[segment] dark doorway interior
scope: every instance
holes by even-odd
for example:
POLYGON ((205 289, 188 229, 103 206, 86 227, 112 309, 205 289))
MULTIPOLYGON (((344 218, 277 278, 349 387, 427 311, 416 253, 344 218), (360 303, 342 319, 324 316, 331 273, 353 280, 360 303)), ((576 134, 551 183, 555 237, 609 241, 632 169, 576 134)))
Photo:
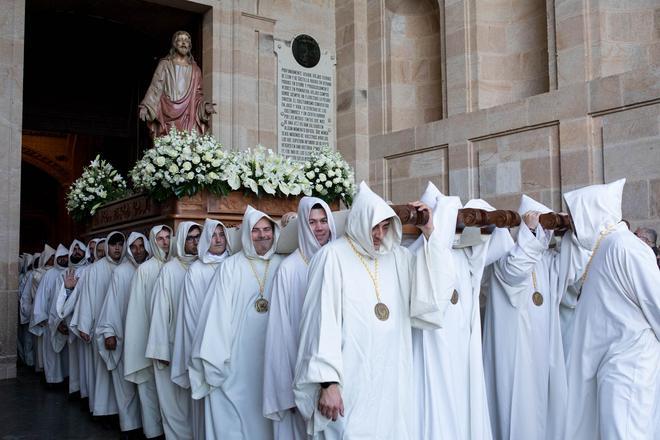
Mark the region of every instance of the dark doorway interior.
MULTIPOLYGON (((193 56, 202 68, 202 14, 138 0, 27 0, 26 5, 23 133, 30 133, 32 141, 29 146, 24 142, 24 154, 30 154, 30 164, 51 174, 47 168, 55 162, 67 169, 71 181, 80 174, 82 166, 99 153, 115 165, 124 176, 142 151, 150 146, 146 128, 137 118, 137 107, 149 84, 158 60, 168 53, 172 34, 178 30, 187 30, 193 38, 193 56), (39 148, 40 142, 33 141, 40 133, 43 137, 69 135, 82 136, 88 141, 77 144, 68 157, 60 152, 54 157, 52 151, 30 151, 39 148)), ((30 177, 33 173, 25 166, 21 183, 23 194, 22 207, 30 207, 31 211, 21 210, 22 223, 30 216, 30 225, 51 212, 53 202, 61 212, 64 204, 63 193, 54 201, 42 199, 55 195, 42 193, 30 177), (36 194, 42 194, 38 204, 26 198, 36 194)), ((73 232, 71 223, 67 221, 66 230, 52 230, 52 225, 36 229, 51 231, 46 239, 51 243, 67 240, 73 232)), ((71 182, 62 177, 57 184, 65 189, 71 182)), ((21 250, 27 244, 22 225, 21 250)))
POLYGON ((58 243, 52 241, 54 237, 58 236, 60 209, 64 207, 58 200, 63 197, 61 185, 56 179, 35 166, 24 162, 22 166, 22 181, 30 183, 23 186, 21 192, 21 221, 20 226, 21 250, 32 253, 41 251, 45 242, 49 243, 51 247, 56 247, 58 243))

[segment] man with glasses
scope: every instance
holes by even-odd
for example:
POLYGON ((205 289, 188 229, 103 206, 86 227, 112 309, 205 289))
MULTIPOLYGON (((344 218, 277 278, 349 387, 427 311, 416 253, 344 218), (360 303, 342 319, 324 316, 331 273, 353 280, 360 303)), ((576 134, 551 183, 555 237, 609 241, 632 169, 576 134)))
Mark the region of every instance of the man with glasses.
POLYGON ((182 222, 177 228, 175 240, 176 256, 164 265, 157 279, 152 293, 153 303, 149 333, 145 356, 153 360, 158 397, 162 415, 163 427, 167 438, 174 438, 181 439, 192 438, 192 425, 190 417, 191 403, 187 390, 174 383, 171 379, 170 363, 172 358, 175 330, 175 319, 177 315, 180 296, 182 291, 185 275, 189 267, 197 258, 197 249, 202 230, 199 224, 191 222, 182 222))

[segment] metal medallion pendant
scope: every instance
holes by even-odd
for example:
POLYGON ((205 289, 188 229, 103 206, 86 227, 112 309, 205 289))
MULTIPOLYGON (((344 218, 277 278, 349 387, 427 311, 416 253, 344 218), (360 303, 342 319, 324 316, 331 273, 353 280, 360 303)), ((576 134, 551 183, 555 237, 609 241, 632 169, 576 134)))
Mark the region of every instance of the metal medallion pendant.
POLYGON ((260 298, 256 300, 255 304, 255 308, 258 313, 267 313, 269 309, 269 303, 267 299, 263 298, 260 298))
POLYGON ((450 300, 452 304, 456 305, 459 299, 459 295, 457 291, 458 290, 454 290, 450 300))
POLYGON ((532 296, 533 303, 537 306, 541 306, 543 304, 544 300, 543 296, 540 292, 536 291, 535 291, 532 296))
POLYGON ((382 321, 386 321, 389 317, 390 313, 388 308, 384 303, 380 302, 379 302, 375 305, 374 310, 375 314, 378 319, 382 321))

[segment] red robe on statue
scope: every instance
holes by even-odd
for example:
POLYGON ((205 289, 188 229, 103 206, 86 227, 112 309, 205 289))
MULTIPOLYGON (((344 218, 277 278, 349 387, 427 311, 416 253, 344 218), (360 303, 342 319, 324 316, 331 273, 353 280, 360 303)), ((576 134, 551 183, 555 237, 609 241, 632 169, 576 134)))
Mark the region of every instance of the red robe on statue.
POLYGON ((188 66, 181 66, 177 72, 177 65, 168 58, 163 58, 159 63, 153 76, 152 81, 143 101, 140 105, 147 109, 148 115, 147 123, 153 138, 167 134, 173 126, 180 131, 190 131, 195 130, 200 134, 207 131, 208 117, 204 110, 205 104, 202 91, 202 78, 201 71, 194 61, 188 66), (171 98, 177 95, 177 87, 182 78, 177 78, 177 74, 188 76, 184 79, 187 85, 185 93, 178 99, 171 98))

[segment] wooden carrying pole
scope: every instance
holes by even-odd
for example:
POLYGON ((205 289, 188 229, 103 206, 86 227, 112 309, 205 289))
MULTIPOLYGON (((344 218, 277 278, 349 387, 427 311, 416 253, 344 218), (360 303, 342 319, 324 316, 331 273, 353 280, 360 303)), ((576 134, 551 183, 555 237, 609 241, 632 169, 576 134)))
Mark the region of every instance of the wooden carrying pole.
MULTIPOLYGON (((480 209, 470 208, 463 208, 458 211, 456 230, 459 234, 466 227, 478 227, 482 228, 482 233, 491 233, 495 227, 502 228, 509 228, 519 226, 522 220, 520 215, 517 212, 509 210, 500 210, 488 211, 480 209)), ((418 211, 414 208, 408 205, 392 205, 391 207, 400 219, 403 225, 422 225, 428 223, 428 213, 425 211, 418 211)), ((570 229, 570 223, 568 215, 551 212, 539 215, 539 222, 544 229, 551 230, 562 233, 570 229)))

